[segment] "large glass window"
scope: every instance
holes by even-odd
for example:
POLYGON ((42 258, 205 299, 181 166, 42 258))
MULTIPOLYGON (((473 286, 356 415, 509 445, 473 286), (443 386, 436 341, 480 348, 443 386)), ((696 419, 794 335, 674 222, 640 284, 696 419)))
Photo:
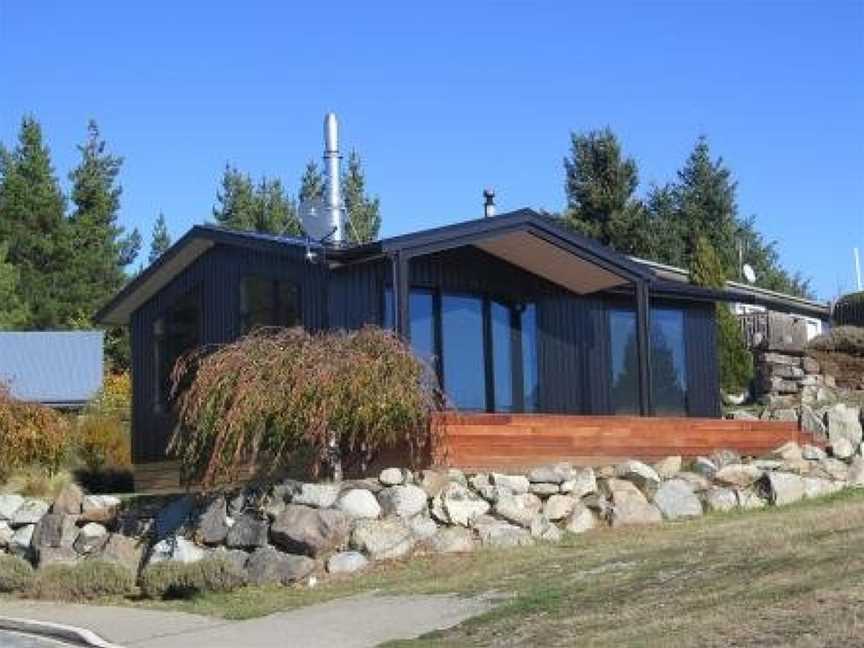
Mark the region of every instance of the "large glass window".
POLYGON ((154 409, 158 412, 167 411, 170 398, 171 373, 177 361, 182 354, 200 345, 200 291, 196 288, 187 293, 179 299, 159 318, 154 323, 153 331, 154 339, 154 353, 156 384, 154 390, 154 409))
POLYGON ((684 339, 684 312, 679 308, 652 308, 650 329, 655 412, 660 415, 687 415, 687 386, 685 344, 684 339))
POLYGON ((436 367, 435 358, 436 354, 435 331, 434 295, 431 290, 413 289, 410 293, 409 301, 411 345, 417 355, 424 360, 432 367, 436 367))
POLYGON ((465 295, 443 294, 441 305, 443 381, 443 388, 458 408, 468 410, 487 410, 485 370, 483 298, 465 295))
POLYGON ((524 306, 521 310, 521 333, 520 338, 521 342, 524 412, 536 412, 539 408, 539 392, 537 340, 537 310, 535 304, 531 303, 524 306))
POLYGON ((251 275, 242 279, 240 287, 240 308, 241 330, 244 334, 259 326, 273 326, 288 327, 297 325, 299 321, 299 315, 298 292, 296 286, 290 282, 251 275))
POLYGON ((517 399, 514 393, 514 366, 513 358, 514 346, 513 311, 509 306, 496 302, 491 302, 492 360, 492 368, 494 379, 494 403, 496 411, 511 412, 515 410, 517 405, 517 399))
POLYGON ((609 325, 611 368, 611 397, 612 411, 617 414, 639 414, 639 370, 636 313, 633 309, 613 308, 609 310, 609 325))

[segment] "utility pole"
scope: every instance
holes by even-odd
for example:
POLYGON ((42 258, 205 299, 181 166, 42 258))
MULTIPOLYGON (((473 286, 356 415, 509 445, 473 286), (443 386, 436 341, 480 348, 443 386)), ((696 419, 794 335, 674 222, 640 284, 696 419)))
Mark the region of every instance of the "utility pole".
POLYGON ((860 262, 859 253, 859 249, 854 246, 853 250, 855 265, 856 277, 857 285, 857 289, 860 293, 863 289, 864 291, 864 286, 862 286, 862 279, 860 262))

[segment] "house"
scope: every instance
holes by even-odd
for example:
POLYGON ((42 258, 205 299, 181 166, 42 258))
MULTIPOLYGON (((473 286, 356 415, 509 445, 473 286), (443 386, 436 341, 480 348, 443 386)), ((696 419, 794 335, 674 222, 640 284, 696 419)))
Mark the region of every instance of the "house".
POLYGON ((103 331, 52 331, 48 332, 0 332, 0 383, 8 387, 13 398, 39 403, 56 408, 73 410, 83 408, 102 389, 103 369, 103 331))

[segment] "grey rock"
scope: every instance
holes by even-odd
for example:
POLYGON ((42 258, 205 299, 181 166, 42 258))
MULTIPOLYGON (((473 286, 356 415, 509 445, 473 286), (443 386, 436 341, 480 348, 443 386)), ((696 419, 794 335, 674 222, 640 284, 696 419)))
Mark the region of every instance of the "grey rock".
POLYGON ((121 535, 116 533, 112 533, 100 548, 89 555, 93 558, 118 563, 130 569, 133 573, 137 573, 141 560, 143 549, 138 540, 121 535))
POLYGON ((712 453, 709 457, 709 459, 718 470, 730 465, 741 463, 741 458, 739 454, 733 450, 729 449, 721 449, 712 453))
POLYGON ((107 538, 108 532, 104 526, 98 523, 91 522, 84 525, 80 530, 73 546, 78 553, 84 554, 88 554, 100 547, 107 538))
POLYGON ((67 565, 75 565, 79 560, 79 555, 72 547, 57 547, 43 546, 36 548, 36 564, 40 569, 50 565, 58 564, 67 565))
POLYGON ((545 542, 560 542, 562 534, 556 525, 541 514, 535 517, 530 526, 529 530, 532 537, 545 542))
POLYGON ((405 556, 413 550, 416 540, 410 529, 400 520, 395 517, 381 520, 358 520, 351 536, 351 546, 356 549, 362 551, 374 560, 398 559, 405 556))
POLYGON ((630 460, 616 465, 616 477, 629 481, 635 484, 647 497, 651 497, 656 491, 661 481, 659 476, 653 468, 644 463, 634 460, 630 460))
POLYGON ((802 458, 809 461, 820 461, 828 456, 825 451, 818 447, 813 445, 805 444, 802 448, 802 458))
POLYGON ((595 472, 592 467, 585 467, 583 468, 575 468, 573 472, 573 478, 565 481, 561 483, 560 489, 562 493, 568 494, 575 498, 579 498, 597 492, 597 484, 595 472))
POLYGON ((567 463, 559 463, 557 464, 537 467, 531 470, 528 475, 528 480, 532 483, 547 483, 560 484, 574 478, 574 474, 573 467, 567 463))
POLYGON ((864 487, 864 458, 859 455, 853 458, 849 466, 847 474, 847 482, 850 487, 864 487))
POLYGON ((206 551, 192 542, 181 536, 163 538, 152 547, 149 563, 152 564, 167 561, 172 561, 186 564, 200 561, 207 555, 206 551))
POLYGON ((820 374, 820 365, 818 361, 812 358, 806 356, 802 358, 802 367, 805 373, 813 375, 814 374, 820 374))
POLYGON ((332 509, 316 509, 305 506, 291 504, 275 519, 270 528, 271 541, 289 552, 307 554, 313 557, 341 548, 347 541, 352 521, 344 512, 332 509))
POLYGON ((530 499, 531 494, 501 497, 493 508, 495 514, 508 521, 526 528, 530 527, 535 518, 540 515, 540 507, 534 504, 536 498, 530 499))
POLYGON ((576 499, 567 495, 552 495, 544 504, 543 513, 548 520, 555 521, 562 520, 570 515, 573 511, 577 503, 576 499))
POLYGON ((268 538, 269 524, 267 519, 251 512, 243 514, 236 518, 234 523, 229 530, 225 539, 225 543, 227 547, 235 549, 252 549, 268 545, 268 538))
POLYGON ((82 511, 82 507, 84 496, 83 492, 77 484, 70 483, 65 485, 55 499, 51 508, 52 513, 56 513, 72 515, 79 515, 82 511))
POLYGON ((0 494, 0 520, 8 521, 13 519, 15 511, 25 502, 24 498, 17 494, 0 494))
POLYGON ((705 457, 697 457, 692 466, 692 471, 697 474, 699 474, 709 480, 713 479, 719 467, 711 460, 705 457))
POLYGON ((271 493, 274 499, 282 501, 286 503, 292 502, 294 498, 302 489, 303 483, 293 479, 285 479, 272 487, 271 493))
POLYGON ((356 551, 345 551, 333 555, 327 560, 326 567, 328 573, 337 574, 353 573, 361 570, 367 567, 369 563, 368 559, 361 553, 356 551))
POLYGON ((8 542, 8 551, 14 555, 25 558, 29 557, 31 553, 32 538, 35 530, 35 524, 29 524, 17 528, 8 542))
POLYGON ((846 437, 837 437, 831 441, 830 449, 833 456, 839 459, 848 459, 854 455, 857 447, 852 444, 846 437))
POLYGON ((702 516, 702 504, 691 487, 686 481, 678 479, 670 479, 662 483, 654 495, 653 502, 660 511, 664 518, 672 520, 702 516))
POLYGON ((428 539, 437 533, 439 527, 431 518, 424 515, 419 515, 407 520, 407 524, 413 535, 418 539, 428 539))
POLYGON ((338 484, 329 484, 303 483, 299 491, 292 497, 291 502, 295 504, 309 506, 317 508, 325 509, 334 505, 339 495, 340 488, 338 484))
POLYGON ((847 481, 849 468, 845 462, 835 458, 829 457, 822 460, 811 469, 811 476, 818 477, 822 477, 838 481, 847 481))
POLYGON ((464 526, 471 526, 472 521, 479 516, 485 514, 490 508, 490 504, 475 494, 466 487, 455 482, 451 482, 434 498, 432 510, 434 516, 440 521, 447 523, 464 526))
POLYGON ((626 502, 630 502, 638 504, 647 504, 648 502, 642 491, 632 482, 616 478, 612 478, 600 481, 600 489, 607 493, 613 507, 626 502))
POLYGON ((180 533, 187 529, 192 515, 195 509, 195 499, 189 494, 171 502, 157 513, 153 526, 154 538, 157 542, 165 538, 171 537, 180 533))
POLYGON ((379 481, 385 486, 393 486, 401 484, 404 482, 404 475, 401 469, 397 468, 388 468, 379 473, 379 481))
POLYGON ((403 518, 410 518, 427 510, 427 496, 425 490, 417 486, 409 484, 402 486, 392 486, 381 491, 378 495, 378 500, 384 515, 393 515, 403 518))
POLYGON ((426 541, 426 547, 431 551, 437 553, 465 553, 473 551, 475 547, 474 535, 471 530, 461 527, 440 528, 432 537, 426 541))
POLYGON ((711 481, 699 473, 686 471, 677 473, 674 478, 683 480, 687 482, 695 492, 702 492, 707 490, 712 487, 711 481))
POLYGON ((35 524, 39 522, 43 516, 47 514, 50 506, 44 501, 36 499, 26 499, 15 511, 9 524, 14 527, 29 524, 35 524))
POLYGON ((856 407, 850 407, 843 403, 838 403, 828 409, 825 415, 825 420, 829 441, 833 446, 839 438, 846 439, 854 448, 858 448, 862 441, 862 427, 860 417, 860 409, 856 407))
POLYGON ((503 521, 498 521, 494 523, 484 525, 478 528, 478 533, 482 544, 487 547, 494 548, 507 548, 523 546, 529 546, 534 544, 534 539, 528 530, 503 521))
POLYGON ((710 512, 726 512, 735 509, 738 505, 738 498, 734 490, 720 487, 712 487, 703 494, 705 509, 710 512))
POLYGON ((801 447, 794 441, 788 441, 771 452, 771 456, 774 458, 785 461, 800 460, 803 458, 803 452, 801 447))
POLYGON ((0 549, 3 549, 7 547, 14 533, 12 529, 6 521, 0 521, 0 549))
POLYGON ((449 468, 447 471, 448 481, 455 482, 461 485, 466 486, 467 482, 464 472, 458 469, 454 468, 449 468))
POLYGON ((226 513, 228 517, 235 518, 240 516, 246 508, 246 492, 241 491, 231 495, 230 493, 226 498, 226 513))
POLYGON ((433 498, 437 496, 449 482, 449 476, 444 472, 427 469, 419 472, 418 484, 426 493, 429 498, 433 498))
MULTIPOLYGON (((771 420, 786 422, 793 422, 797 423, 799 420, 799 415, 797 410, 793 408, 783 408, 772 411, 771 415, 771 420)), ((796 385, 793 393, 797 392, 797 385, 796 385)))
POLYGON ((595 516, 590 509, 580 503, 574 509, 566 520, 563 528, 568 532, 577 534, 585 532, 596 527, 597 523, 595 516))
POLYGON ((269 546, 256 549, 249 557, 246 566, 246 572, 250 583, 255 585, 278 584, 287 585, 302 579, 312 573, 317 565, 310 557, 282 553, 269 546))
POLYGON ((86 495, 82 502, 82 513, 78 522, 91 522, 105 524, 112 524, 117 518, 121 504, 121 500, 115 496, 105 495, 86 495))
POLYGON ((656 474, 662 479, 667 479, 671 478, 676 474, 682 470, 682 456, 669 456, 652 465, 656 474))
POLYGON ((342 492, 335 506, 352 518, 356 518, 377 519, 381 514, 381 506, 373 493, 364 489, 355 488, 342 492))
POLYGON ((237 549, 228 549, 224 547, 219 547, 211 553, 212 556, 226 560, 235 566, 239 570, 245 570, 250 554, 245 551, 237 549))
POLYGON ((804 497, 810 499, 824 496, 835 493, 843 487, 841 483, 832 481, 824 478, 812 477, 803 477, 802 479, 804 490, 804 497))
POLYGON ((491 484, 505 489, 514 494, 523 494, 528 492, 530 483, 527 477, 523 475, 508 475, 497 473, 492 473, 490 477, 491 484))
POLYGON ((659 510, 654 505, 637 501, 633 499, 626 499, 613 506, 611 516, 611 525, 616 528, 620 527, 652 524, 662 522, 662 516, 659 510))
POLYGON ((796 502, 804 498, 805 494, 805 487, 802 478, 798 475, 790 473, 780 472, 768 472, 763 479, 766 484, 770 501, 775 505, 784 505, 796 502))
POLYGON ((42 517, 36 526, 32 540, 33 546, 37 547, 72 548, 78 534, 78 529, 75 523, 76 517, 72 515, 61 513, 48 513, 42 517))
POLYGON ((537 482, 539 483, 531 483, 529 489, 530 493, 543 497, 547 497, 560 492, 560 485, 552 483, 537 482))
POLYGON ((735 489, 738 502, 738 506, 743 509, 748 510, 763 508, 767 505, 767 501, 758 493, 752 488, 735 489))
POLYGON ((749 464, 738 464, 728 464, 718 470, 714 477, 715 481, 723 485, 743 488, 749 486, 761 478, 763 471, 757 467, 749 464))
POLYGON ((227 510, 225 498, 221 496, 217 496, 205 501, 196 521, 196 537, 198 541, 208 545, 217 545, 223 543, 228 535, 229 529, 227 518, 227 510))

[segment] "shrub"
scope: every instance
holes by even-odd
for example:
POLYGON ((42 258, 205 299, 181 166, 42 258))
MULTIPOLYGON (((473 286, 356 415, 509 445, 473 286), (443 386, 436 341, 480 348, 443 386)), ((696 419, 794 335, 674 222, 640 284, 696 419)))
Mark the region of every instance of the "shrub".
POLYGON ((192 563, 181 563, 173 561, 160 562, 147 567, 141 574, 140 585, 143 595, 152 599, 175 598, 190 598, 208 592, 230 592, 246 584, 245 575, 242 569, 225 558, 215 557, 205 559, 192 563))
POLYGON ((88 408, 89 412, 105 415, 112 415, 126 421, 130 418, 132 393, 131 377, 128 372, 117 373, 111 372, 106 372, 103 379, 103 386, 101 392, 90 404, 88 408))
POLYGON ((19 557, 10 555, 0 554, 0 593, 10 593, 21 592, 29 589, 33 578, 33 569, 29 562, 19 557))
POLYGON ((840 298, 835 304, 832 315, 837 325, 844 326, 864 326, 864 292, 859 292, 846 295, 840 298))
POLYGON ((89 600, 112 596, 123 596, 131 593, 134 589, 135 579, 131 571, 119 563, 96 560, 85 560, 74 565, 55 564, 46 566, 37 571, 32 583, 30 594, 36 598, 67 601, 89 600))
POLYGON ((74 481, 73 477, 68 471, 60 471, 49 475, 44 469, 38 466, 31 466, 16 471, 8 475, 3 490, 7 492, 16 493, 28 497, 35 497, 53 501, 63 488, 74 481))
POLYGON ((0 470, 0 477, 8 476, 12 471, 32 466, 40 466, 52 474, 56 473, 67 456, 72 440, 71 427, 67 419, 54 410, 35 403, 20 401, 13 398, 5 387, 0 386, 0 470))
POLYGON ((839 326, 828 331, 812 339, 808 345, 809 349, 817 351, 843 353, 856 356, 864 356, 864 328, 852 326, 839 326))
POLYGON ((109 466, 116 468, 131 466, 130 442, 127 425, 116 415, 92 414, 82 416, 78 424, 78 432, 77 436, 79 457, 90 472, 98 472, 109 466))
POLYGON ((430 425, 431 412, 443 408, 443 397, 427 367, 412 352, 410 346, 388 331, 370 327, 354 332, 309 334, 301 329, 262 329, 233 343, 182 357, 171 373, 181 421, 171 441, 171 449, 181 460, 185 475, 200 477, 205 485, 236 478, 249 463, 266 458, 270 470, 281 470, 299 453, 310 451, 318 461, 313 469, 334 456, 348 467, 365 464, 382 448, 405 444, 412 460, 429 449, 434 431, 430 425))

